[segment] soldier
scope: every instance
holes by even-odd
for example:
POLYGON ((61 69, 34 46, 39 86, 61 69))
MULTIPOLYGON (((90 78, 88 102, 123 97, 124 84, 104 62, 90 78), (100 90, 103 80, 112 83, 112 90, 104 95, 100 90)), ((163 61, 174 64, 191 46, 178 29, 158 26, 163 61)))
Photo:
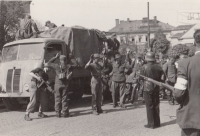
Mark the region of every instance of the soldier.
POLYGON ((124 106, 125 98, 125 83, 126 79, 125 74, 129 71, 127 70, 131 68, 130 67, 122 63, 122 59, 120 54, 116 54, 115 57, 115 62, 113 64, 113 69, 111 73, 110 72, 110 76, 112 76, 111 81, 112 79, 111 87, 113 102, 113 108, 114 108, 119 105, 117 105, 117 99, 119 93, 120 96, 120 107, 122 108, 126 108, 125 104, 124 106))
POLYGON ((112 50, 116 53, 118 53, 118 52, 120 45, 119 41, 116 39, 116 34, 115 33, 110 36, 112 37, 107 39, 108 47, 108 48, 112 50))
POLYGON ((54 28, 58 27, 53 23, 49 22, 51 21, 46 21, 45 26, 49 28, 49 29, 54 28))
POLYGON ((46 81, 48 80, 48 76, 45 71, 49 70, 48 69, 48 68, 43 69, 41 68, 36 68, 30 72, 30 74, 32 77, 31 82, 31 86, 29 90, 30 96, 30 101, 27 107, 26 112, 24 119, 27 121, 32 121, 32 120, 29 116, 30 113, 34 113, 37 102, 38 100, 40 103, 38 117, 45 118, 43 117, 47 117, 48 116, 42 113, 48 108, 48 95, 46 90, 46 86, 44 85, 38 88, 38 86, 41 82, 42 80, 46 81))
POLYGON ((101 113, 106 113, 106 112, 102 110, 101 106, 102 98, 102 85, 101 76, 102 66, 100 64, 100 55, 98 54, 95 54, 91 55, 89 62, 86 64, 85 68, 89 70, 90 70, 92 76, 91 83, 92 102, 92 106, 93 114, 95 115, 99 115, 101 113))
POLYGON ((199 70, 200 64, 199 62, 200 58, 200 30, 198 30, 194 33, 195 45, 196 51, 194 56, 180 61, 178 63, 178 71, 176 83, 174 87, 175 87, 174 95, 177 101, 181 106, 177 111, 177 120, 176 118, 177 123, 180 127, 182 129, 181 136, 199 136, 200 134, 200 115, 199 113, 200 109, 199 104, 200 106, 200 95, 199 91, 200 85, 200 68, 199 70))
POLYGON ((15 39, 18 40, 32 38, 30 37, 35 38, 37 37, 37 34, 39 34, 39 31, 37 26, 35 22, 33 21, 35 20, 32 20, 30 15, 26 15, 24 19, 21 21, 20 25, 20 29, 17 31, 15 39), (33 29, 34 27, 34 31, 33 29))
MULTIPOLYGON (((175 56, 171 56, 169 59, 169 61, 163 65, 163 70, 166 76, 166 83, 172 86, 174 86, 174 85, 176 81, 176 76, 177 72, 175 64, 176 58, 175 56)), ((168 101, 170 105, 178 104, 176 102, 176 100, 175 102, 173 95, 172 97, 172 92, 170 90, 166 90, 167 96, 168 101)))
POLYGON ((65 55, 61 55, 57 54, 56 56, 49 60, 45 66, 48 66, 54 69, 55 69, 56 74, 54 90, 55 90, 55 106, 56 116, 60 118, 61 116, 61 110, 62 110, 62 114, 64 118, 69 117, 70 117, 69 110, 68 94, 69 88, 68 89, 69 83, 69 81, 72 77, 72 72, 71 72, 73 67, 77 67, 69 64, 68 65, 66 60, 67 60, 65 55), (60 59, 60 63, 59 64, 53 63, 51 63, 57 59, 58 58, 60 59), (61 107, 62 105, 62 108, 61 107))
MULTIPOLYGON (((167 55, 160 54, 159 59, 161 67, 163 68, 164 64, 166 63, 168 58, 167 55)), ((160 88, 160 94, 162 99, 166 99, 166 95, 165 88, 161 87, 160 88)), ((165 82, 165 80, 161 81, 164 82, 165 82)), ((166 78, 166 77, 165 76, 165 78, 166 78)))
POLYGON ((102 106, 104 101, 104 98, 105 100, 106 96, 110 96, 109 93, 110 95, 109 87, 109 83, 110 77, 109 79, 109 74, 112 70, 112 65, 108 62, 107 55, 104 55, 103 59, 102 57, 103 61, 103 67, 101 72, 102 74, 102 106))
MULTIPOLYGON (((132 93, 134 93, 135 95, 135 92, 133 92, 136 91, 138 88, 138 100, 143 100, 141 101, 145 100, 143 98, 143 81, 138 79, 136 73, 140 72, 140 70, 144 64, 145 63, 143 59, 143 55, 139 53, 138 52, 137 57, 136 59, 132 61, 131 66, 133 68, 134 78, 135 78, 133 82, 134 84, 133 89, 134 87, 134 90, 132 93)), ((133 94, 131 95, 132 97, 132 103, 133 101, 133 97, 134 95, 133 94)))
MULTIPOLYGON (((143 127, 150 128, 155 128, 160 127, 160 123, 159 108, 159 86, 157 86, 152 83, 148 81, 144 81, 144 96, 146 107, 148 124, 143 127)), ((148 77, 160 82, 163 72, 161 67, 155 61, 155 54, 152 52, 147 52, 146 56, 145 57, 146 62, 147 60, 147 64, 144 65, 141 72, 141 75, 148 77)))

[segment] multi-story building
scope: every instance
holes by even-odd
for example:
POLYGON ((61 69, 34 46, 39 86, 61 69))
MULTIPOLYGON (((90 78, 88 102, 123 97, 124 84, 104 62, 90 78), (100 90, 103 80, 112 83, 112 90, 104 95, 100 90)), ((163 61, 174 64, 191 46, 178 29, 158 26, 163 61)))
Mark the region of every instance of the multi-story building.
MULTIPOLYGON (((146 18, 141 19, 143 20, 130 20, 128 17, 127 21, 116 19, 116 26, 107 32, 112 33, 116 33, 117 37, 121 44, 135 44, 137 45, 146 43, 148 39, 148 19, 146 18)), ((170 40, 171 40, 171 31, 175 28, 167 23, 164 23, 156 19, 158 18, 155 15, 154 19, 150 19, 149 21, 150 31, 150 38, 154 38, 154 35, 157 30, 161 29, 164 34, 165 34, 167 39, 170 40)))

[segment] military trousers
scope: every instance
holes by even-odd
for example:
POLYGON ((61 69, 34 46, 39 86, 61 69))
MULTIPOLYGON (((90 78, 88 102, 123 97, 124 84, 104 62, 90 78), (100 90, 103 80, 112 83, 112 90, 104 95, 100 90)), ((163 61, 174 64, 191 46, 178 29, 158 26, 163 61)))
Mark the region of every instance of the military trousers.
POLYGON ((138 83, 134 83, 132 84, 128 84, 127 86, 128 90, 130 87, 130 93, 131 91, 130 96, 130 101, 133 102, 135 101, 136 97, 136 91, 139 90, 139 84, 138 83))
POLYGON ((56 112, 60 112, 62 111, 63 113, 67 113, 68 115, 69 111, 69 106, 68 91, 68 84, 55 84, 55 95, 54 93, 55 101, 55 110, 56 112))
POLYGON ((181 134, 181 136, 200 136, 200 130, 191 128, 187 128, 189 129, 182 129, 181 134))
POLYGON ((46 90, 44 89, 39 89, 38 90, 37 85, 35 81, 31 81, 31 85, 29 91, 30 96, 30 100, 27 107, 26 112, 30 113, 34 113, 36 107, 38 102, 39 102, 39 111, 42 112, 46 111, 48 108, 48 103, 49 99, 48 98, 48 94, 46 90))
POLYGON ((102 106, 105 99, 106 98, 111 96, 110 93, 109 89, 110 91, 109 84, 109 78, 102 78, 102 106))
POLYGON ((120 104, 124 104, 125 100, 125 94, 126 96, 125 89, 125 82, 118 82, 112 81, 111 88, 112 93, 113 105, 115 105, 116 107, 117 103, 119 97, 120 103, 120 104))
POLYGON ((151 127, 159 127, 160 125, 160 117, 159 113, 160 115, 159 102, 160 104, 159 97, 159 88, 157 85, 154 90, 151 92, 147 92, 149 91, 144 90, 144 97, 146 106, 147 118, 148 123, 147 125, 151 127))
POLYGON ((96 78, 92 77, 91 82, 91 86, 92 100, 92 110, 99 111, 103 110, 101 109, 102 95, 102 83, 101 78, 96 78))

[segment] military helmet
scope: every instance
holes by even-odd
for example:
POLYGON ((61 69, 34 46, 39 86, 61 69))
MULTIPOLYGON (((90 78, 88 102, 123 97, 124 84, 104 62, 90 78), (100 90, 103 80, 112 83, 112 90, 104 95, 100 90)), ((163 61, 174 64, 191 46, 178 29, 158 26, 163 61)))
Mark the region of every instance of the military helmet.
POLYGON ((146 61, 155 61, 155 54, 152 52, 147 52, 145 58, 146 61))

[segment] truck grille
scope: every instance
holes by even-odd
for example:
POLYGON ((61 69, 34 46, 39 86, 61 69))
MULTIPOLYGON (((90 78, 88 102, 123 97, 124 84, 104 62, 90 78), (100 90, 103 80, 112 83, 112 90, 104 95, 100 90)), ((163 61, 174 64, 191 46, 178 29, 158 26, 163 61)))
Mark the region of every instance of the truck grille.
POLYGON ((11 86, 12 82, 13 69, 9 69, 7 75, 6 88, 6 92, 7 92, 11 93, 12 91, 11 87, 12 85, 11 86))
POLYGON ((14 74, 13 85, 13 92, 19 92, 20 79, 21 69, 16 69, 14 74))
POLYGON ((13 73, 13 69, 9 69, 7 75, 6 88, 6 92, 11 93, 13 89, 14 94, 15 93, 16 93, 20 91, 19 88, 20 90, 19 84, 20 86, 20 81, 21 69, 15 69, 14 71, 14 75, 13 73), (13 82, 13 86, 12 84, 13 82))

